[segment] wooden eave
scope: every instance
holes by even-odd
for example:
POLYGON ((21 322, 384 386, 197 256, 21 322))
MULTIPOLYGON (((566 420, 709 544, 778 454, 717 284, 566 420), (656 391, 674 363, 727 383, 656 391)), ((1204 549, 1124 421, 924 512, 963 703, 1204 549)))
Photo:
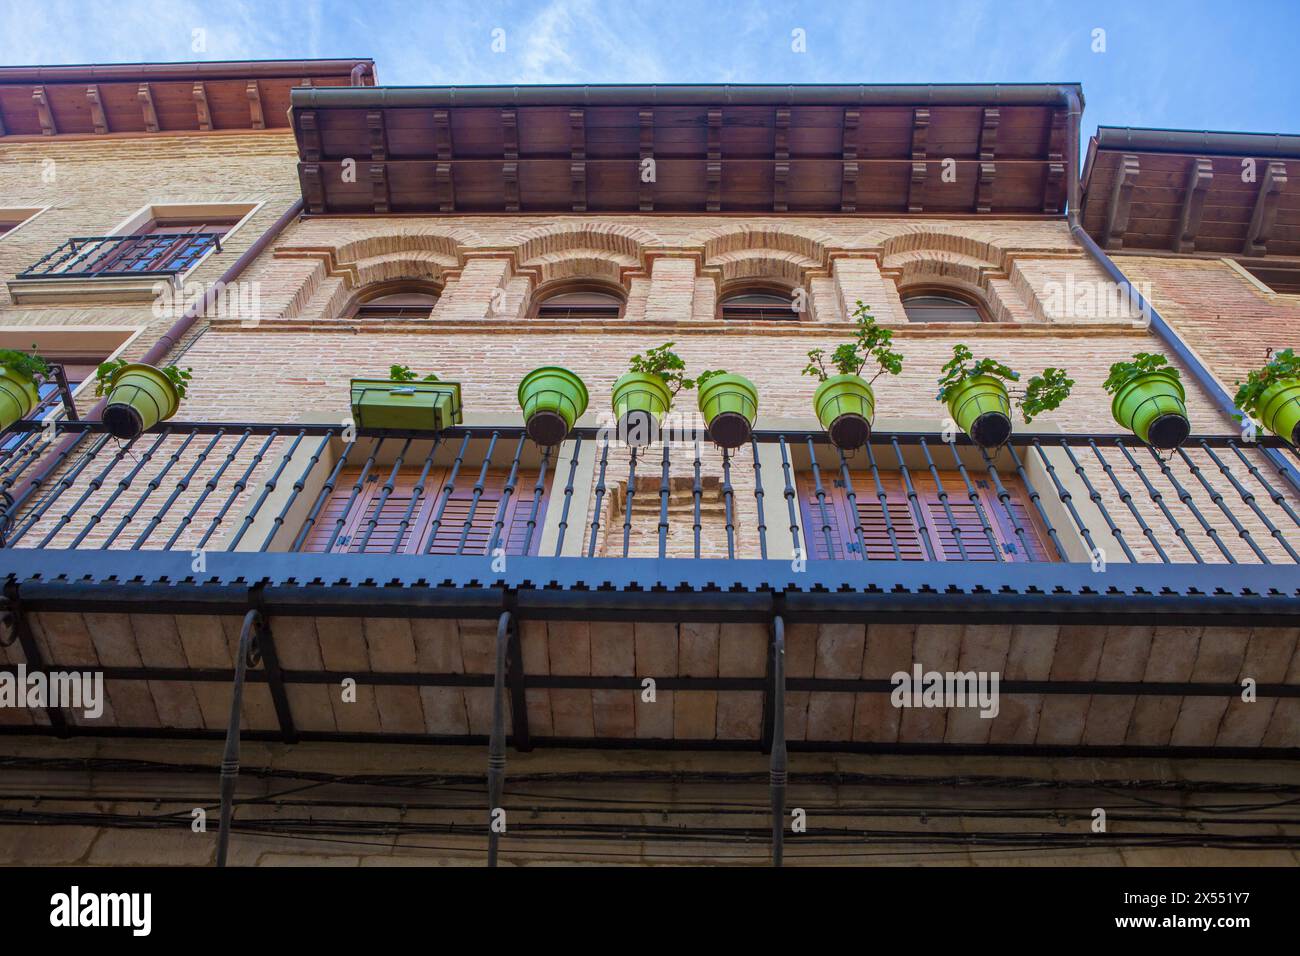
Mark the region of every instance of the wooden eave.
POLYGON ((1083 179, 1082 225, 1099 244, 1110 250, 1152 250, 1166 253, 1256 258, 1300 258, 1300 137, 1265 134, 1214 133, 1162 130, 1124 130, 1102 127, 1090 141, 1083 179))
POLYGON ((361 84, 374 84, 373 60, 353 59, 107 65, 0 68, 0 138, 194 132, 288 128, 289 91, 293 87, 336 87, 352 85, 354 67, 363 66, 357 78, 361 84))
POLYGON ((449 88, 378 88, 356 96, 297 91, 292 112, 299 153, 299 170, 307 211, 314 214, 619 212, 793 214, 925 214, 1056 217, 1065 211, 1065 105, 1043 93, 1038 102, 989 93, 985 102, 973 93, 959 99, 919 94, 911 103, 902 95, 882 104, 851 102, 847 95, 865 87, 825 87, 791 100, 787 87, 747 87, 742 98, 727 87, 690 87, 689 96, 670 87, 535 88, 492 99, 449 88))

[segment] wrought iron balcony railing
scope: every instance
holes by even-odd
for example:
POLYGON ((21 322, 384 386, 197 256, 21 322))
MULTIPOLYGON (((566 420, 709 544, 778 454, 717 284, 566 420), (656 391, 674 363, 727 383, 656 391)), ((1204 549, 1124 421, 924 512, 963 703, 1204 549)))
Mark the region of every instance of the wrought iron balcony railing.
POLYGON ((629 449, 603 430, 581 427, 558 449, 539 449, 516 427, 456 428, 436 438, 391 433, 355 436, 338 425, 170 423, 130 442, 118 443, 96 422, 61 422, 54 432, 39 423, 22 422, 0 458, 4 548, 296 552, 464 557, 683 558, 1013 563, 1300 564, 1300 488, 1295 483, 1295 452, 1274 438, 1244 444, 1237 436, 1192 436, 1180 450, 1161 456, 1129 435, 1018 435, 995 455, 933 433, 878 434, 858 453, 843 455, 818 432, 758 431, 749 445, 728 453, 700 438, 629 449), (1282 466, 1260 448, 1286 449, 1282 466))
POLYGON ((185 272, 211 250, 220 251, 221 233, 192 233, 188 234, 136 235, 71 238, 18 275, 17 279, 83 278, 106 276, 168 276, 185 272))

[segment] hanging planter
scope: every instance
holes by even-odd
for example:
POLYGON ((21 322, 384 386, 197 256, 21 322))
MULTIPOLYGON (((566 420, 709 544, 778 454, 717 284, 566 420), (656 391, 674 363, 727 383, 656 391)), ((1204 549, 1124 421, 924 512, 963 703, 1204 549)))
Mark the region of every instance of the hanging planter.
MULTIPOLYGON (((969 347, 959 343, 953 346, 953 357, 943 368, 937 400, 947 403, 951 417, 976 445, 987 450, 999 448, 1008 441, 1013 431, 1011 395, 1005 382, 1019 382, 1020 374, 1002 362, 988 357, 975 361, 969 347)), ((1026 424, 1045 411, 1056 409, 1069 395, 1074 382, 1060 369, 1046 368, 1041 375, 1033 376, 1022 393, 1017 394, 1016 401, 1026 424)))
POLYGON ((892 331, 876 325, 867 307, 859 299, 855 313, 857 328, 853 341, 840 344, 829 358, 831 369, 826 368, 825 350, 819 348, 808 351, 809 362, 802 373, 818 378, 821 383, 814 394, 814 411, 833 444, 842 450, 857 449, 868 442, 874 417, 875 401, 871 383, 883 373, 900 374, 903 362, 902 355, 891 350, 892 331), (858 375, 869 363, 880 367, 870 382, 858 375))
POLYGON ((27 416, 39 402, 39 392, 35 377, 47 375, 49 370, 47 363, 37 355, 24 353, 13 350, 0 350, 0 430, 6 429, 11 425, 27 416))
POLYGON ((858 449, 869 440, 874 414, 875 402, 872 387, 866 380, 855 374, 844 374, 828 377, 819 385, 814 395, 814 406, 818 420, 836 447, 846 450, 858 449))
POLYGON ((743 376, 722 372, 705 372, 697 379, 699 408, 706 422, 710 439, 719 446, 729 449, 737 448, 749 442, 757 413, 758 395, 755 385, 743 376))
POLYGON ((584 383, 577 375, 562 367, 541 367, 525 375, 518 388, 517 397, 525 418, 527 434, 539 445, 546 447, 560 444, 587 408, 589 397, 584 383))
POLYGON ((612 393, 612 407, 617 421, 618 437, 633 447, 646 447, 658 440, 660 423, 671 405, 673 396, 668 387, 658 375, 632 372, 624 375, 615 382, 612 393))
POLYGON ((1245 383, 1240 383, 1234 402, 1244 413, 1261 422, 1269 431, 1296 446, 1300 446, 1300 360, 1290 348, 1275 353, 1263 368, 1250 372, 1245 383))
MULTIPOLYGON (((668 342, 661 346, 648 349, 644 355, 636 354, 629 362, 629 372, 615 382, 612 394, 612 408, 616 418, 618 439, 632 447, 646 447, 658 440, 662 420, 680 390, 694 388, 696 381, 685 376, 685 362, 671 350, 674 343, 668 342)), ((704 372, 700 377, 701 381, 717 376, 719 372, 704 372)))
POLYGON ((460 423, 462 419, 461 388, 460 383, 440 382, 434 374, 416 382, 416 374, 406 366, 395 365, 390 368, 390 379, 351 379, 351 402, 353 418, 358 428, 367 429, 436 432, 460 423))
POLYGON ((150 365, 118 360, 98 366, 96 374, 97 380, 96 395, 108 395, 102 418, 107 430, 115 437, 125 440, 134 439, 151 427, 174 416, 186 392, 192 375, 190 370, 172 366, 162 369, 150 365))
POLYGON ((1180 446, 1191 431, 1185 403, 1185 393, 1178 370, 1170 365, 1164 356, 1137 352, 1132 361, 1113 364, 1103 388, 1112 396, 1112 414, 1116 422, 1153 447, 1162 450, 1171 450, 1180 446))

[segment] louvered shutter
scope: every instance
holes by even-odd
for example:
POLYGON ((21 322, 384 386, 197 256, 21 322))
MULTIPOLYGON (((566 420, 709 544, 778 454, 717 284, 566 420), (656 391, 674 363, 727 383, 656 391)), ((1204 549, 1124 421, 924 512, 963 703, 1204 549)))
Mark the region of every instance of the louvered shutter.
POLYGON ((936 560, 964 560, 977 561, 998 560, 983 526, 987 520, 1004 561, 1052 560, 1026 494, 1017 479, 1003 479, 1009 507, 1023 531, 1029 554, 1014 531, 1014 525, 990 480, 971 475, 978 503, 972 501, 966 484, 959 472, 939 472, 939 477, 948 500, 946 511, 934 479, 927 474, 911 474, 921 521, 908 498, 901 475, 881 472, 879 481, 888 503, 888 525, 875 482, 870 474, 851 475, 857 507, 857 524, 853 518, 843 480, 823 474, 824 510, 819 502, 811 474, 799 475, 799 493, 805 541, 812 559, 862 560, 865 545, 865 560, 928 560, 924 542, 929 541, 936 560), (958 548, 956 527, 961 532, 961 544, 958 548), (920 523, 924 522, 925 540, 921 533, 920 523), (861 528, 862 546, 859 542, 858 523, 861 528), (827 524, 831 542, 827 548, 827 524), (891 541, 890 524, 895 536, 891 541))
POLYGON ((881 489, 885 492, 887 508, 881 504, 875 481, 867 478, 860 485, 855 481, 854 485, 859 521, 862 532, 867 560, 923 560, 927 557, 901 477, 881 475, 881 489))
MULTIPOLYGON (((384 499, 383 490, 390 471, 372 471, 349 509, 348 505, 361 469, 352 469, 341 472, 304 545, 304 551, 323 552, 342 520, 342 526, 334 542, 332 553, 361 553, 363 541, 365 553, 391 553, 394 540, 399 540, 397 553, 456 555, 467 520, 471 523, 461 555, 484 555, 495 531, 498 510, 509 478, 508 470, 492 470, 485 476, 483 493, 475 505, 473 487, 477 475, 467 480, 461 478, 443 506, 446 470, 435 470, 427 477, 423 493, 403 525, 416 490, 417 470, 405 470, 395 479, 391 493, 384 499), (428 547, 431 533, 434 543, 428 547)), ((533 512, 538 471, 520 471, 505 509, 498 545, 511 555, 537 552, 546 510, 547 496, 545 488, 533 512)))
POLYGON ((847 558, 861 558, 856 552, 856 537, 848 520, 845 497, 829 478, 824 476, 822 482, 823 498, 817 496, 816 483, 811 475, 801 474, 799 478, 801 513, 804 541, 812 560, 843 560, 847 558), (846 541, 850 546, 847 552, 845 546, 846 541))
MULTIPOLYGON (((475 504, 473 487, 477 476, 463 484, 459 481, 443 507, 440 499, 431 511, 435 519, 441 506, 440 520, 433 532, 432 548, 425 542, 424 553, 447 555, 461 554, 484 555, 496 532, 496 523, 509 476, 509 470, 493 470, 484 479, 482 493, 475 504), (464 547, 460 549, 462 534, 465 538, 464 547)), ((538 476, 536 470, 522 470, 517 474, 515 485, 501 517, 502 527, 497 539, 497 547, 504 548, 509 555, 522 555, 538 476)), ((538 505, 536 523, 529 544, 529 553, 537 553, 545 509, 545 489, 538 505)))

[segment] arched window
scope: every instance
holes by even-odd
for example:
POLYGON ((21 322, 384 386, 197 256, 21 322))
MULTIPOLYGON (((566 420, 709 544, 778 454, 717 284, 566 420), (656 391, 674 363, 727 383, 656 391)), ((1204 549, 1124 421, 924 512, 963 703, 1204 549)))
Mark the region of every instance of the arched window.
POLYGON ((349 317, 361 320, 416 320, 429 318, 439 295, 439 286, 423 280, 399 280, 391 282, 379 283, 365 288, 354 299, 349 317))
POLYGON ((925 292, 903 296, 902 301, 904 310, 909 322, 920 323, 959 322, 984 322, 984 316, 979 306, 972 302, 948 292, 938 293, 925 292))
POLYGON ((624 297, 611 287, 599 284, 581 285, 566 284, 550 290, 545 290, 535 297, 533 317, 545 319, 618 319, 623 312, 624 297))
POLYGON ((742 321, 797 321, 800 317, 793 307, 793 295, 788 291, 767 287, 729 292, 720 299, 718 310, 719 317, 725 320, 742 321))

